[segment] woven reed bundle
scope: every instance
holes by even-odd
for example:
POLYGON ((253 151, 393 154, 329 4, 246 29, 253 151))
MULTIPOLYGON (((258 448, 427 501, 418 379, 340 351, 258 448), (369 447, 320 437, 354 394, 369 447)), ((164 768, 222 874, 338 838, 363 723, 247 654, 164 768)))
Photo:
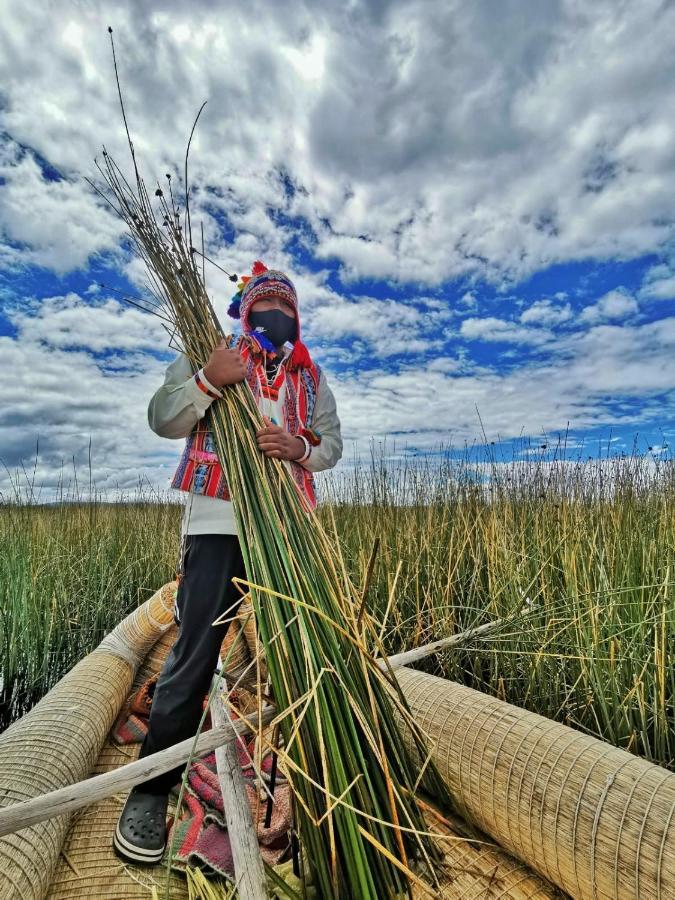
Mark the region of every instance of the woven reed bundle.
POLYGON ((177 582, 171 581, 162 586, 152 597, 116 626, 101 642, 94 652, 109 652, 127 661, 133 668, 134 674, 156 642, 159 636, 173 624, 173 610, 177 587, 177 582))
MULTIPOLYGON (((228 630, 223 642, 220 654, 222 659, 227 661, 226 670, 235 673, 257 656, 259 661, 261 679, 265 680, 267 676, 263 649, 258 639, 252 607, 248 599, 244 599, 241 604, 235 622, 228 630)), ((253 665, 248 672, 249 678, 256 679, 256 669, 253 665)))
MULTIPOLYGON (((108 733, 130 689, 138 665, 161 633, 171 625, 175 583, 171 581, 118 625, 99 647, 76 665, 33 709, 0 735, 0 807, 34 797, 81 780, 89 775, 108 733)), ((32 900, 45 897, 71 818, 62 815, 0 839, 0 899, 5 900, 32 900)))
POLYGON ((605 743, 540 716, 437 677, 402 668, 397 674, 414 716, 434 744, 433 757, 465 816, 505 848, 574 898, 645 900, 675 898, 675 774, 605 743))
MULTIPOLYGON (((162 867, 153 868, 125 865, 114 853, 112 847, 112 835, 126 796, 119 794, 89 806, 74 815, 47 894, 47 900, 77 900, 94 897, 101 900, 149 900, 152 885, 163 888, 165 881, 165 871, 162 867)), ((117 768, 137 758, 140 744, 119 747, 108 737, 91 774, 100 774, 117 768)), ((175 639, 177 630, 174 626, 161 637, 147 656, 137 675, 132 690, 136 689, 149 677, 157 672, 175 639)), ((171 900, 182 900, 188 896, 185 880, 176 875, 171 878, 171 900)))
MULTIPOLYGON (((114 854, 112 847, 112 835, 127 794, 119 794, 87 807, 74 816, 47 894, 47 900, 81 900, 93 897, 102 900, 148 900, 152 886, 156 886, 161 896, 166 882, 165 869, 161 867, 151 868, 126 865, 114 854)), ((247 616, 252 610, 244 600, 239 614, 244 631, 234 627, 229 628, 221 649, 221 656, 227 659, 228 670, 235 671, 245 666, 251 659, 249 644, 254 647, 255 633, 247 624, 247 616)), ((145 659, 136 676, 131 692, 135 691, 145 680, 159 672, 167 655, 177 636, 175 624, 157 640, 145 659)), ((115 769, 138 758, 140 743, 119 747, 108 737, 91 774, 99 774, 115 769)), ((170 882, 170 895, 173 900, 184 900, 188 895, 185 879, 173 873, 170 882)))

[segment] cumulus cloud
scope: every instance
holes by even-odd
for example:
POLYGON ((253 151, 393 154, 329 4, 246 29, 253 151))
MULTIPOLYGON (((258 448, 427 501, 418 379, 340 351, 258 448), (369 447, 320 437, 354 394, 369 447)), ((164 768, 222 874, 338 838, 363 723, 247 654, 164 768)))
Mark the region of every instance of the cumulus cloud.
MULTIPOLYGON (((349 442, 393 435, 423 449, 441 443, 480 440, 479 412, 490 437, 506 438, 564 429, 570 421, 577 430, 609 423, 635 426, 659 416, 672 419, 675 408, 675 371, 671 363, 675 346, 675 316, 645 325, 600 325, 559 337, 544 359, 503 372, 468 364, 465 358, 437 351, 424 361, 407 363, 396 369, 365 369, 357 363, 361 354, 369 352, 368 339, 356 338, 351 346, 325 344, 320 357, 335 394, 349 456, 349 442), (354 353, 354 366, 344 363, 354 353)), ((31 462, 39 438, 38 482, 48 492, 56 488, 64 463, 86 468, 91 439, 94 481, 100 489, 133 488, 141 477, 161 490, 167 488, 182 446, 182 441, 167 441, 151 433, 146 421, 147 402, 163 380, 165 367, 172 355, 159 359, 147 351, 149 321, 102 298, 100 309, 86 312, 77 296, 70 294, 15 314, 18 337, 0 337, 0 351, 5 364, 0 370, 0 425, 3 434, 2 463, 10 469, 31 462), (101 354, 102 342, 87 350, 78 336, 79 329, 96 340, 93 322, 98 314, 106 324, 108 354, 101 354)), ((0 475, 0 491, 9 491, 8 475, 0 475)), ((151 340, 162 346, 158 333, 151 340)))
MULTIPOLYGON (((114 24, 126 102, 137 153, 152 177, 180 164, 192 120, 202 100, 208 99, 191 151, 195 206, 215 204, 239 232, 232 255, 239 269, 256 248, 279 248, 275 209, 307 221, 306 238, 317 258, 341 265, 344 278, 426 279, 430 284, 460 276, 518 280, 548 264, 572 259, 628 257, 650 252, 673 236, 670 190, 675 162, 675 99, 663 88, 675 75, 675 7, 652 0, 633 5, 556 3, 534 5, 526 19, 510 4, 448 2, 308 5, 297 0, 232 4, 226 14, 206 3, 140 8, 129 0, 116 5, 113 17, 100 1, 77 9, 58 1, 36 15, 23 4, 6 7, 0 39, 0 72, 4 88, 3 129, 22 145, 32 147, 67 177, 60 187, 40 179, 25 160, 8 162, 19 170, 0 187, 14 208, 26 198, 35 210, 8 239, 22 241, 47 264, 66 268, 115 241, 115 228, 75 186, 74 176, 88 169, 102 142, 129 171, 104 21, 114 24), (70 234, 58 236, 50 226, 60 203, 69 203, 70 234)), ((220 223, 211 222, 210 237, 219 244, 220 223)))
POLYGON ((639 296, 641 300, 664 300, 675 299, 675 274, 670 266, 663 263, 653 266, 646 272, 644 280, 639 292, 639 296))
POLYGON ((159 319, 127 306, 114 299, 103 299, 95 303, 85 301, 73 292, 61 297, 51 297, 40 300, 32 298, 5 310, 6 318, 17 328, 19 340, 44 344, 52 348, 66 349, 85 348, 91 352, 158 350, 169 339, 159 319))
POLYGON ((44 499, 48 499, 56 489, 65 469, 64 483, 68 482, 75 466, 81 481, 88 464, 89 443, 91 439, 92 480, 99 490, 133 489, 141 477, 162 488, 168 487, 169 470, 179 453, 178 442, 164 442, 149 430, 146 415, 147 402, 162 381, 165 364, 146 354, 138 354, 135 368, 105 368, 84 350, 47 349, 40 341, 24 340, 20 342, 0 336, 0 353, 5 364, 0 372, 0 426, 2 434, 0 489, 5 496, 12 493, 8 473, 31 464, 38 448, 36 486, 42 486, 44 499))
MULTIPOLYGON (((171 0, 158 7, 121 0, 113 11, 100 0, 76 7, 58 0, 36 13, 28 4, 5 4, 1 35, 0 264, 11 272, 40 266, 59 277, 38 297, 0 288, 5 317, 15 336, 0 337, 3 459, 13 465, 30 458, 39 431, 46 483, 53 484, 62 459, 81 459, 92 437, 97 479, 131 485, 140 472, 165 487, 181 447, 149 432, 144 406, 163 378, 167 337, 160 323, 121 303, 84 274, 73 291, 62 275, 103 260, 142 290, 145 268, 121 246, 122 226, 84 182, 103 143, 129 179, 132 174, 114 81, 106 24, 114 26, 125 102, 138 160, 150 188, 169 171, 179 192, 185 146, 197 109, 208 100, 192 142, 190 164, 194 221, 203 224, 207 254, 229 271, 246 272, 256 257, 291 272, 298 290, 304 337, 334 385, 346 434, 359 439, 394 431, 424 446, 449 436, 469 441, 478 435, 476 406, 490 430, 506 435, 616 423, 635 424, 673 413, 673 318, 647 323, 645 313, 675 296, 674 226, 670 189, 675 173, 675 96, 665 88, 675 77, 675 6, 651 0, 638 4, 532 4, 525 18, 514 4, 404 1, 350 4, 255 0, 222 10, 202 0, 188 8, 171 0), (549 278, 536 293, 519 293, 519 281, 568 261, 626 261, 645 253, 661 258, 634 292, 589 278, 582 290, 555 290, 549 278), (501 343, 499 358, 514 362, 505 373, 491 363, 491 345, 501 343)), ((232 289, 225 275, 207 267, 207 286, 224 329, 238 328, 226 315, 232 289)))
POLYGON ((487 371, 466 374, 434 364, 403 372, 339 376, 334 379, 336 394, 348 437, 365 440, 371 435, 382 437, 388 434, 404 436, 415 446, 428 447, 440 440, 460 442, 480 439, 479 412, 490 438, 509 439, 524 434, 563 432, 569 423, 581 429, 611 424, 638 427, 641 422, 672 420, 675 410, 675 369, 671 363, 675 348, 675 316, 659 322, 633 326, 602 325, 572 333, 557 343, 546 359, 502 373, 487 371))
POLYGON ((468 309, 474 309, 477 305, 477 301, 475 291, 467 291, 460 297, 459 302, 462 306, 468 309))
POLYGON ((32 264, 41 266, 61 274, 83 266, 91 256, 106 251, 113 251, 117 248, 123 232, 119 221, 95 199, 87 185, 81 180, 61 178, 55 179, 46 178, 43 169, 31 152, 21 148, 11 140, 0 141, 0 236, 3 241, 1 252, 4 265, 8 267, 25 267, 32 264))
POLYGON ((569 302, 562 305, 556 305, 547 299, 542 299, 534 303, 522 312, 520 316, 520 321, 524 324, 533 324, 547 326, 554 326, 569 321, 572 317, 572 311, 569 302))
POLYGON ((603 295, 596 303, 587 306, 581 311, 580 322, 593 323, 602 321, 622 319, 630 316, 638 311, 638 303, 629 293, 619 287, 603 295))
POLYGON ((464 320, 461 325, 460 333, 465 339, 493 342, 504 342, 518 344, 528 344, 537 345, 545 343, 553 338, 552 332, 542 329, 533 329, 521 326, 515 323, 494 317, 479 318, 471 317, 464 320))
POLYGON ((451 316, 450 311, 442 304, 438 304, 433 300, 416 300, 417 305, 390 299, 378 299, 361 295, 348 300, 333 293, 329 302, 311 307, 305 320, 307 333, 313 340, 360 339, 368 343, 370 355, 380 358, 402 353, 422 353, 439 349, 444 346, 443 327, 451 316))
POLYGON ((656 279, 650 282, 643 287, 640 292, 641 299, 675 299, 675 275, 669 277, 660 279, 656 279))

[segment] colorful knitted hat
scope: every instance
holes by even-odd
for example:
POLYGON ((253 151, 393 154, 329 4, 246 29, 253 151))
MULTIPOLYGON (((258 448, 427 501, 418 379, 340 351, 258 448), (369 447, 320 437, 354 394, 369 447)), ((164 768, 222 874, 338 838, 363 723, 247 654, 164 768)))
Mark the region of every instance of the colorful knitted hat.
POLYGON ((251 276, 242 276, 238 286, 238 292, 232 299, 228 312, 231 317, 241 319, 243 333, 250 336, 259 344, 262 351, 275 352, 275 348, 264 334, 251 328, 249 322, 249 315, 251 308, 256 301, 264 297, 273 296, 280 296, 291 304, 295 312, 297 327, 297 337, 287 366, 292 369, 311 366, 312 362, 308 349, 300 339, 300 321, 297 296, 294 285, 285 273, 279 270, 269 269, 259 259, 253 263, 251 276))

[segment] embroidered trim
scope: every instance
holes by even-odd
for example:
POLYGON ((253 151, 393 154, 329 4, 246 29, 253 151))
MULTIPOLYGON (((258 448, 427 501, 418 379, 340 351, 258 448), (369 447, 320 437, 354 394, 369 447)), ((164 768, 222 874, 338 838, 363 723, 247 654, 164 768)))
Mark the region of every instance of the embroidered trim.
POLYGON ((212 433, 209 429, 197 426, 186 439, 186 444, 177 469, 171 484, 172 488, 226 500, 231 500, 223 471, 219 464, 212 433))
POLYGON ((206 465, 214 465, 219 462, 217 454, 207 451, 195 449, 191 449, 189 453, 189 459, 202 463, 206 465))
POLYGON ((206 386, 199 376, 199 372, 196 372, 194 376, 194 380, 201 391, 206 394, 210 397, 214 399, 219 399, 221 396, 221 394, 216 394, 206 386))
POLYGON ((302 437, 312 446, 318 446, 321 442, 321 433, 316 429, 304 427, 297 432, 298 436, 302 437))

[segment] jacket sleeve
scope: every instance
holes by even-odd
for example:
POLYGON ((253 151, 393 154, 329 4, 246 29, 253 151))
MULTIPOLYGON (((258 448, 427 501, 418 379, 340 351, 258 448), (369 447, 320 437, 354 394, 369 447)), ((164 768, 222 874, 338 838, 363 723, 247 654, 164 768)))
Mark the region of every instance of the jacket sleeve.
MULTIPOLYGON (((164 383, 151 398, 148 408, 148 423, 153 432, 165 438, 176 439, 187 437, 197 423, 204 415, 214 399, 199 388, 193 376, 189 359, 181 352, 166 370, 164 383)), ((209 388, 213 387, 201 376, 209 388)))
POLYGON ((318 388, 316 404, 312 427, 319 431, 321 435, 321 441, 317 446, 313 446, 309 456, 305 461, 300 463, 303 467, 312 472, 316 472, 334 467, 342 456, 343 445, 340 422, 337 413, 336 401, 327 381, 323 369, 321 371, 318 388))

